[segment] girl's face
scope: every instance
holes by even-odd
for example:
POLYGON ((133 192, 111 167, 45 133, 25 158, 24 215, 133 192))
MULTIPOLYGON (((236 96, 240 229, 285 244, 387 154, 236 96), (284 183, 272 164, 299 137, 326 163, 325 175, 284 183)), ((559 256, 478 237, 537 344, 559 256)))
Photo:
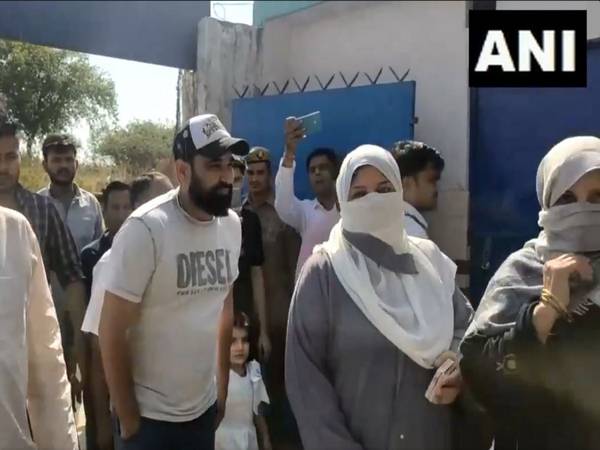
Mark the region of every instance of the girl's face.
POLYGON ((350 201, 358 199, 374 192, 381 193, 381 194, 386 193, 395 192, 394 186, 392 184, 379 170, 372 166, 363 166, 356 170, 354 174, 350 189, 348 200, 350 201))
POLYGON ((230 361, 231 365, 235 365, 239 366, 244 365, 247 361, 249 354, 249 338, 247 329, 244 328, 234 327, 233 332, 232 342, 230 352, 230 361))

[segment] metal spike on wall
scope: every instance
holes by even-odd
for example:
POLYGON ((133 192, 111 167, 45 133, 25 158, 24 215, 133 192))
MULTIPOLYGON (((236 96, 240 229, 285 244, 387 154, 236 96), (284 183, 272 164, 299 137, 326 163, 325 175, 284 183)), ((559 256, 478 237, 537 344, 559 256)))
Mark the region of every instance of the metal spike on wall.
POLYGON ((373 85, 377 84, 378 81, 383 71, 383 68, 380 68, 375 78, 373 79, 370 77, 368 73, 364 72, 364 73, 367 78, 371 83, 373 85))
POLYGON ((247 84, 242 91, 241 94, 235 86, 233 86, 234 91, 235 91, 238 98, 244 98, 247 93, 249 89, 249 87, 247 84))
POLYGON ((316 74, 315 76, 322 90, 327 90, 327 89, 331 84, 336 74, 334 73, 326 84, 323 84, 318 76, 316 74))
POLYGON ((360 72, 357 72, 353 78, 352 78, 349 83, 342 72, 339 72, 340 75, 344 83, 347 88, 352 87, 358 78, 358 77, 360 74, 360 72))
POLYGON ((308 85, 309 81, 310 83, 311 76, 308 76, 304 83, 302 87, 301 88, 295 77, 293 77, 293 80, 299 92, 303 93, 308 85))
MULTIPOLYGON (((311 79, 315 78, 321 90, 327 90, 331 85, 336 76, 339 75, 343 82, 346 88, 352 88, 357 81, 361 73, 364 74, 371 85, 377 85, 381 77, 385 68, 380 67, 376 74, 372 77, 368 72, 356 72, 350 80, 340 71, 331 75, 325 84, 318 75, 309 75, 301 85, 295 77, 285 80, 281 86, 275 81, 270 81, 263 87, 253 84, 254 91, 254 96, 266 96, 272 84, 275 89, 274 94, 281 95, 286 94, 292 80, 299 93, 305 93, 311 79)), ((389 66, 387 67, 397 82, 404 82, 410 71, 408 68, 400 77, 393 67, 389 66)), ((246 85, 241 90, 234 86, 232 87, 238 98, 245 98, 248 94, 250 86, 246 85)))
POLYGON ((260 87, 255 84, 254 85, 254 86, 256 90, 259 94, 259 96, 264 96, 270 86, 271 82, 267 82, 267 83, 264 88, 261 89, 260 87))
POLYGON ((272 82, 276 89, 279 95, 280 95, 284 94, 287 89, 289 85, 289 80, 286 80, 286 81, 282 87, 281 90, 278 85, 275 81, 272 82))

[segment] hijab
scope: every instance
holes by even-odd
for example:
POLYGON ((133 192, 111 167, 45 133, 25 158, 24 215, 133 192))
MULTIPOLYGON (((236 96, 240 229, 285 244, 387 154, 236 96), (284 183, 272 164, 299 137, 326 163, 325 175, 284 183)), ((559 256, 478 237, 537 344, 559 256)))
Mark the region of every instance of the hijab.
MULTIPOLYGON (((579 136, 565 139, 554 146, 542 160, 537 171, 536 184, 537 197, 541 208, 538 223, 542 230, 538 237, 526 243, 522 249, 509 256, 489 282, 473 322, 467 332, 467 336, 477 332, 492 335, 505 331, 513 326, 522 304, 540 296, 543 285, 543 268, 546 261, 559 254, 570 253, 588 254, 593 262, 595 277, 600 274, 600 205, 581 202, 563 205, 555 204, 578 180, 591 171, 600 169, 600 139, 589 136, 579 136)), ((573 287, 569 309, 576 314, 584 314, 591 303, 600 303, 600 293, 597 282, 590 285, 573 287)))
POLYGON ((329 257, 337 277, 352 300, 369 321, 394 345, 416 363, 425 368, 432 368, 437 357, 450 348, 454 330, 452 298, 455 288, 456 265, 430 241, 408 237, 404 229, 404 203, 400 173, 397 165, 391 154, 382 148, 372 145, 363 145, 348 154, 343 162, 336 186, 340 207, 341 220, 332 230, 329 240, 314 251, 325 251, 329 257), (385 193, 371 193, 361 198, 349 201, 349 196, 353 178, 359 169, 366 166, 372 166, 381 172, 394 187, 395 192, 385 193), (380 250, 366 254, 359 244, 361 235, 377 242, 380 250))

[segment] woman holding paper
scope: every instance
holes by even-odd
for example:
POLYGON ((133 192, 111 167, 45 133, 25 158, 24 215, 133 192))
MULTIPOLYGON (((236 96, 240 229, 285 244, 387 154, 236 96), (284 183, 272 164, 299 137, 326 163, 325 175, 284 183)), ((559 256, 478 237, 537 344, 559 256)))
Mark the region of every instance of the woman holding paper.
POLYGON ((461 376, 455 361, 458 345, 472 317, 472 310, 467 300, 454 285, 456 266, 431 241, 408 237, 403 229, 404 207, 400 174, 391 154, 376 146, 364 145, 351 152, 344 161, 336 184, 342 220, 333 228, 329 241, 317 249, 301 271, 290 311, 286 357, 286 387, 306 450, 319 449, 338 450, 380 449, 394 450, 449 449, 451 445, 451 422, 449 405, 455 401, 461 389, 461 376), (436 369, 443 364, 445 373, 438 372, 435 383, 431 385, 436 369))
POLYGON ((464 357, 460 365, 471 389, 496 421, 496 450, 517 449, 538 450, 566 449, 587 450, 600 448, 600 260, 600 138, 581 136, 566 139, 554 146, 541 162, 537 175, 537 192, 541 210, 538 223, 544 231, 507 259, 492 278, 484 295, 473 323, 461 347, 464 357))

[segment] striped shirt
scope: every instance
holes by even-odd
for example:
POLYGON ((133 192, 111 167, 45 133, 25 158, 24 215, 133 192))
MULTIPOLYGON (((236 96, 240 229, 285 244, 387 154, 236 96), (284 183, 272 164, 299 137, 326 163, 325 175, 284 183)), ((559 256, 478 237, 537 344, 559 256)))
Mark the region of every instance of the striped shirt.
POLYGON ((63 287, 71 282, 84 279, 78 250, 69 230, 61 219, 57 210, 49 198, 31 192, 25 189, 19 184, 16 189, 15 194, 18 210, 27 218, 33 229, 38 240, 47 272, 54 272, 63 287))
POLYGON ((74 184, 74 195, 66 210, 62 202, 51 195, 50 186, 36 192, 40 195, 50 198, 53 202, 62 220, 67 226, 78 248, 79 252, 87 245, 100 237, 104 230, 103 218, 101 206, 95 196, 74 184))

